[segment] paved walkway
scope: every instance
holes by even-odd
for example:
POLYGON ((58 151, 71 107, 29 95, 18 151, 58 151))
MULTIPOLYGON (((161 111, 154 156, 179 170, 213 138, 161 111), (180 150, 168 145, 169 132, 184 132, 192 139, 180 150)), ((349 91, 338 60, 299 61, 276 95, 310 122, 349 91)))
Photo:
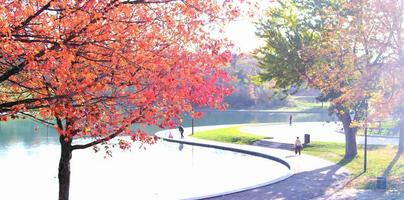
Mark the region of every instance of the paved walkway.
MULTIPOLYGON (((180 138, 177 130, 173 130, 169 130, 159 136, 167 137, 171 131, 174 140, 198 143, 218 145, 268 154, 282 159, 290 163, 292 176, 282 181, 272 184, 231 194, 227 194, 222 196, 209 198, 207 199, 224 199, 257 200, 273 199, 302 200, 306 200, 325 195, 330 195, 335 192, 336 189, 342 188, 349 179, 349 174, 346 169, 331 162, 315 157, 307 155, 295 156, 293 151, 256 146, 246 145, 226 144, 217 142, 202 140, 186 136, 182 139, 180 138)), ((213 129, 231 126, 232 125, 224 125, 222 126, 215 126, 195 127, 195 131, 213 129)), ((190 135, 191 129, 189 128, 185 128, 185 133, 190 135)), ((271 173, 270 168, 267 173, 271 173)))
MULTIPOLYGON (((349 180, 349 172, 342 167, 328 161, 315 157, 307 155, 295 156, 292 151, 276 149, 266 147, 262 147, 247 145, 224 144, 224 145, 233 147, 267 153, 287 161, 291 166, 291 171, 293 175, 287 179, 276 183, 248 190, 216 197, 207 198, 213 200, 229 200, 233 199, 242 200, 271 200, 275 199, 280 200, 307 200, 311 199, 320 200, 352 200, 356 199, 363 200, 371 198, 374 199, 403 199, 403 195, 390 194, 386 194, 379 191, 340 190, 349 180)), ((274 139, 265 139, 270 142, 281 143, 293 143, 296 136, 300 136, 303 140, 305 133, 311 134, 311 141, 330 141, 345 142, 341 124, 334 123, 306 122, 304 123, 294 123, 291 127, 287 124, 248 124, 241 128, 241 131, 271 137, 274 139)), ((391 144, 393 145, 398 143, 397 138, 368 137, 368 144, 376 144, 380 145, 391 144)), ((192 138, 187 136, 182 139, 178 135, 174 134, 175 139, 194 142, 201 143, 210 143, 222 145, 224 143, 219 143, 192 138)), ((195 132, 199 131, 226 127, 235 125, 223 125, 221 126, 215 126, 195 127, 195 132)), ((357 139, 358 143, 363 143, 365 138, 358 136, 357 139)), ((186 127, 185 131, 186 135, 191 133, 191 129, 186 127)), ((171 131, 176 134, 176 129, 171 131)), ((268 173, 271 173, 269 168, 268 173)))
MULTIPOLYGON (((283 181, 270 185, 229 195, 211 198, 209 199, 226 200, 236 199, 239 200, 271 200, 275 199, 280 200, 280 199, 291 200, 307 200, 326 195, 327 196, 333 193, 335 188, 341 188, 348 178, 347 173, 341 173, 342 170, 339 166, 333 165, 326 167, 320 167, 320 168, 305 172, 300 172, 289 178, 283 181)), ((308 161, 304 161, 305 157, 301 157, 300 160, 305 163, 309 163, 308 161)))
MULTIPOLYGON (((240 129, 241 131, 269 137, 273 137, 273 139, 265 139, 268 141, 293 144, 296 136, 299 136, 303 142, 304 134, 309 134, 312 141, 340 142, 345 142, 345 138, 341 123, 336 123, 332 122, 328 123, 322 122, 300 122, 294 123, 290 127, 289 124, 254 124, 245 126, 240 129)), ((390 137, 368 137, 368 144, 383 145, 389 144, 394 145, 398 145, 398 138, 390 137)), ((357 140, 358 144, 364 144, 364 136, 357 136, 357 140)))

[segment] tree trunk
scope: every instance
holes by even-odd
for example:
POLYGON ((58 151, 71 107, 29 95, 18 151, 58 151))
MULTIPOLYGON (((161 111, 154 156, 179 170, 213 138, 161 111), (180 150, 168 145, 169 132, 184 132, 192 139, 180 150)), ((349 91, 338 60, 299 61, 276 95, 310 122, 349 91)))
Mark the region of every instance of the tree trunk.
POLYGON ((351 123, 351 118, 349 114, 349 112, 345 111, 341 116, 340 114, 340 119, 343 125, 345 136, 345 158, 347 159, 354 158, 357 154, 356 132, 357 129, 356 128, 352 128, 350 127, 351 123))
POLYGON ((59 187, 59 200, 67 200, 69 199, 70 179, 70 161, 72 157, 71 140, 72 139, 66 139, 66 141, 64 136, 60 136, 61 151, 61 155, 59 165, 58 171, 59 187))
POLYGON ((404 117, 403 114, 400 118, 399 125, 399 142, 398 151, 399 153, 403 153, 404 151, 404 117))

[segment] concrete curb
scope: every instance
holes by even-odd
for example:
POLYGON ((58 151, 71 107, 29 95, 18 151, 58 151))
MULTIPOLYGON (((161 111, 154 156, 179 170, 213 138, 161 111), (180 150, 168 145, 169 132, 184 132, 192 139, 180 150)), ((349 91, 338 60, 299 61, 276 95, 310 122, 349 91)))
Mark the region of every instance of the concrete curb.
POLYGON ((281 163, 289 169, 289 173, 274 180, 269 181, 261 183, 247 187, 226 191, 219 193, 210 194, 208 195, 189 198, 190 199, 202 199, 222 196, 241 192, 261 187, 276 183, 284 180, 292 176, 294 171, 290 163, 278 157, 265 153, 257 151, 244 149, 241 147, 229 146, 229 144, 215 142, 205 141, 207 140, 190 141, 185 139, 181 139, 167 138, 165 135, 168 130, 163 130, 156 133, 155 134, 157 137, 165 141, 170 142, 185 144, 204 147, 236 152, 264 158, 272 160, 281 163))

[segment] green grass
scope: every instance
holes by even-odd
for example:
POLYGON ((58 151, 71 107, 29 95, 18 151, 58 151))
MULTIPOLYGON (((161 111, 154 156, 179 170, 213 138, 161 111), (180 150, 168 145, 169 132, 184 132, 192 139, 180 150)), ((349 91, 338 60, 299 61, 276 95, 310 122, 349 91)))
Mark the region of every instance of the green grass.
POLYGON ((313 142, 303 150, 304 153, 319 157, 339 164, 347 168, 351 173, 352 178, 354 178, 350 185, 353 187, 363 189, 374 189, 375 187, 376 177, 381 176, 387 176, 388 179, 389 189, 404 191, 404 154, 398 155, 396 154, 397 148, 390 146, 368 146, 367 167, 367 172, 363 175, 363 146, 358 144, 358 154, 353 160, 345 160, 344 155, 345 147, 343 143, 317 142, 313 142))
MULTIPOLYGON (((389 121, 374 122, 369 125, 368 134, 371 135, 390 136, 398 136, 399 131, 394 131, 393 129, 398 125, 399 121, 397 120, 387 120, 389 121)), ((357 133, 359 135, 364 135, 364 129, 359 129, 357 133)))
POLYGON ((194 133, 193 137, 202 139, 211 140, 215 141, 228 143, 245 144, 250 144, 258 140, 263 139, 266 137, 252 134, 250 134, 239 131, 240 126, 235 126, 233 127, 223 128, 198 132, 194 133))
MULTIPOLYGON (((396 155, 397 147, 389 146, 380 146, 370 145, 368 146, 367 163, 367 172, 363 175, 363 146, 358 144, 358 154, 355 158, 348 160, 344 159, 345 147, 344 143, 320 142, 312 142, 311 144, 304 148, 303 153, 322 158, 338 164, 345 167, 350 171, 352 180, 349 186, 360 189, 375 189, 376 177, 381 176, 386 176, 388 179, 388 189, 404 192, 404 154, 396 155)), ((222 142, 241 144, 249 144, 266 137, 241 132, 239 130, 241 126, 233 126, 233 127, 197 132, 192 136, 197 138, 222 142)))
POLYGON ((399 120, 388 120, 390 121, 385 121, 381 122, 381 128, 387 128, 391 129, 397 126, 399 122, 399 120))

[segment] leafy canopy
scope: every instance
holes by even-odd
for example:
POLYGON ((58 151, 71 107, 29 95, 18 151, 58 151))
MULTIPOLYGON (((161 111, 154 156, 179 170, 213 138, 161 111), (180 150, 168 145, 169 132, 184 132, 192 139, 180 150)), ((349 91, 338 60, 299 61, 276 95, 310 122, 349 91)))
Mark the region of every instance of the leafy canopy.
POLYGON ((224 83, 229 79, 221 67, 228 63, 230 44, 227 40, 211 35, 212 26, 216 30, 221 30, 225 24, 239 15, 239 11, 231 0, 225 2, 189 0, 185 1, 173 0, 117 0, 101 1, 43 0, 11 1, 1 0, 0 17, 0 110, 2 121, 18 113, 41 119, 57 118, 56 128, 59 134, 67 141, 74 137, 89 136, 104 138, 98 142, 104 142, 119 134, 128 134, 137 140, 145 140, 145 135, 130 129, 132 123, 165 127, 172 127, 179 122, 181 113, 187 112, 194 116, 198 115, 192 108, 196 105, 224 109, 223 98, 232 91, 224 83))

